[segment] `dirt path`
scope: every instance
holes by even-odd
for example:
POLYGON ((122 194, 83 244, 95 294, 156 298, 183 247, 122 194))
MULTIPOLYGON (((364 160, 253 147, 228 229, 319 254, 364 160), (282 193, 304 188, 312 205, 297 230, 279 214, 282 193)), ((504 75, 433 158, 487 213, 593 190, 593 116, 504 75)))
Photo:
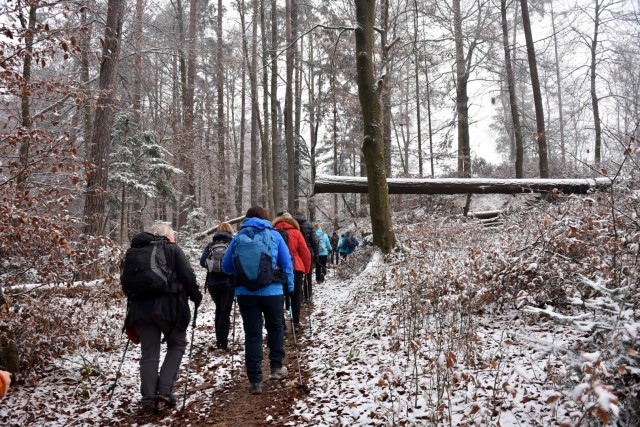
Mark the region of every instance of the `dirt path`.
MULTIPOLYGON (((283 381, 268 381, 269 365, 268 350, 265 346, 263 365, 263 394, 253 396, 249 391, 249 384, 246 375, 242 357, 244 350, 243 343, 237 342, 235 347, 227 351, 228 356, 222 363, 231 366, 233 357, 234 376, 232 380, 226 382, 222 390, 212 393, 207 391, 210 387, 206 384, 190 387, 188 391, 189 401, 184 410, 181 412, 184 384, 180 379, 176 384, 176 394, 180 397, 177 410, 150 417, 136 416, 133 424, 148 425, 179 425, 231 427, 244 426, 282 425, 292 420, 291 409, 295 400, 304 397, 307 392, 306 386, 309 372, 305 370, 305 364, 303 358, 304 346, 308 338, 303 335, 297 337, 301 360, 301 374, 304 385, 300 385, 298 378, 298 366, 290 322, 287 322, 287 332, 285 336, 285 349, 286 355, 284 363, 289 372, 289 377, 283 381)), ((194 346, 192 357, 192 372, 202 372, 209 371, 205 375, 215 376, 215 366, 207 368, 207 354, 214 350, 210 344, 201 343, 194 346)), ((301 315, 307 318, 308 305, 303 305, 301 315)), ((308 330, 301 333, 308 334, 308 330)))

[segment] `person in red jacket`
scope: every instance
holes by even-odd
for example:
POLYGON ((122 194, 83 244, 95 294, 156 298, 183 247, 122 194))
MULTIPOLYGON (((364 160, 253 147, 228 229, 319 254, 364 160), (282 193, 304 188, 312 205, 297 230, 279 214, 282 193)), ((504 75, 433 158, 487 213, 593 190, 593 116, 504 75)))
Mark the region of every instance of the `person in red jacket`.
POLYGON ((288 213, 283 213, 272 221, 274 230, 284 230, 287 236, 285 240, 293 259, 294 273, 294 292, 291 301, 292 314, 294 326, 296 332, 300 331, 300 311, 302 299, 302 288, 305 275, 309 273, 311 268, 311 254, 309 250, 304 237, 301 232, 298 222, 288 213))

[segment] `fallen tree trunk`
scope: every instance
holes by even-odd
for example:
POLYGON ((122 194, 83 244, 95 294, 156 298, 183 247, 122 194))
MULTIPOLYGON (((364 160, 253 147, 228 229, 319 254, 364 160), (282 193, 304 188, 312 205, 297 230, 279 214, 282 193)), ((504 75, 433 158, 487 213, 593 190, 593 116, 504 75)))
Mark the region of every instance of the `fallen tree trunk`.
MULTIPOLYGON (((593 191, 611 186, 612 180, 608 178, 543 179, 503 179, 481 178, 457 178, 423 179, 391 178, 387 180, 390 194, 489 194, 493 193, 508 194, 533 193, 549 193, 556 190, 566 194, 585 194, 593 191)), ((368 193, 366 177, 318 175, 315 180, 314 193, 368 193)))
MULTIPOLYGON (((200 233, 195 235, 194 238, 196 240, 201 240, 214 233, 217 231, 219 224, 215 226, 200 233)), ((244 220, 245 216, 241 216, 227 221, 224 221, 231 225, 238 223, 244 220)))

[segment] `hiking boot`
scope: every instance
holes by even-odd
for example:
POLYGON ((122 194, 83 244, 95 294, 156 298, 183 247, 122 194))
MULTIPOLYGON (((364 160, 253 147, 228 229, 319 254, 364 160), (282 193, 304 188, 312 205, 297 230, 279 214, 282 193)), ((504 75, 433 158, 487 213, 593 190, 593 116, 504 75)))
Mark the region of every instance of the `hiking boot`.
POLYGON ((141 416, 150 416, 154 415, 158 413, 157 403, 153 400, 146 400, 141 403, 140 412, 141 416))
POLYGON ((271 373, 270 378, 272 380, 281 380, 285 379, 288 375, 288 371, 286 367, 282 366, 284 367, 273 369, 271 369, 271 373))
POLYGON ((296 334, 302 332, 302 325, 299 323, 294 323, 294 330, 296 334))
POLYGON ((176 397, 172 394, 159 394, 155 396, 155 401, 156 403, 158 408, 175 408, 177 405, 177 401, 176 397))
POLYGON ((228 349, 228 345, 225 343, 217 343, 216 345, 217 349, 223 350, 227 350, 228 349))
POLYGON ((260 382, 256 383, 251 383, 250 390, 251 394, 257 395, 258 394, 262 394, 262 383, 260 382))

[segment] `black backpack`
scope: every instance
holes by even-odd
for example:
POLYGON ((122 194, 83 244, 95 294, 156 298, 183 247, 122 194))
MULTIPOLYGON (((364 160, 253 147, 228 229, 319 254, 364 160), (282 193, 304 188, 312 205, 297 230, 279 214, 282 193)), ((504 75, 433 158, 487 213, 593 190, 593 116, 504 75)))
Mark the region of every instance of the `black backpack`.
POLYGON ((206 260, 207 271, 215 273, 224 273, 221 264, 223 258, 229 246, 228 242, 222 240, 218 240, 213 242, 213 243, 209 249, 209 253, 206 260))
POLYGON ((140 297, 152 296, 170 292, 170 280, 171 272, 168 265, 166 254, 166 239, 162 238, 158 239, 150 233, 144 232, 133 237, 131 246, 125 253, 122 272, 120 278, 122 289, 126 296, 133 299, 140 297))

